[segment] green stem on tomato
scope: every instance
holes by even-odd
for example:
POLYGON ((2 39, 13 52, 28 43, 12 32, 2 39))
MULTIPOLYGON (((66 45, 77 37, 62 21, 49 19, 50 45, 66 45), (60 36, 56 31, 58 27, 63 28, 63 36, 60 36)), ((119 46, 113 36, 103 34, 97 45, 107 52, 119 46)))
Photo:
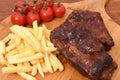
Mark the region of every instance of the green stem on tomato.
POLYGON ((18 6, 14 6, 16 7, 13 9, 14 12, 18 12, 18 10, 16 9, 21 8, 22 10, 22 7, 18 6))
POLYGON ((28 5, 26 1, 25 0, 23 4, 25 8, 26 7, 28 6, 28 5))
POLYGON ((47 10, 47 6, 45 1, 44 3, 43 10, 47 10))
POLYGON ((21 8, 20 14, 23 15, 24 15, 24 8, 21 8))
POLYGON ((35 5, 38 1, 39 0, 33 0, 33 2, 35 5))
POLYGON ((60 7, 61 2, 59 1, 61 0, 58 0, 57 6, 60 7))
POLYGON ((36 8, 36 4, 34 4, 34 8, 33 13, 36 14, 37 12, 36 8))

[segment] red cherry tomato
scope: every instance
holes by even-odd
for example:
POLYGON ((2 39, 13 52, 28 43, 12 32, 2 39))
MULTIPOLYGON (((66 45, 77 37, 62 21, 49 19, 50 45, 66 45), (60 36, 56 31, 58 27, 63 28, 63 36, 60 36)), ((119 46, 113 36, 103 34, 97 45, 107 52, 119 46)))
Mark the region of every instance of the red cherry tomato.
POLYGON ((15 3, 15 6, 24 7, 23 2, 22 2, 18 1, 20 2, 15 3))
POLYGON ((29 8, 27 6, 23 12, 26 16, 27 15, 29 11, 29 8))
POLYGON ((54 6, 53 9, 54 15, 57 17, 63 17, 64 13, 65 15, 66 10, 63 4, 59 4, 58 6, 58 4, 54 6))
POLYGON ((27 16, 27 20, 28 24, 32 25, 33 21, 37 20, 38 24, 40 23, 40 17, 38 13, 33 13, 32 11, 30 12, 29 12, 27 16))
POLYGON ((25 15, 18 12, 16 12, 12 14, 11 17, 11 22, 14 24, 21 25, 25 25, 26 23, 26 16, 25 15))
POLYGON ((29 9, 31 11, 37 10, 35 11, 40 12, 41 8, 42 10, 43 4, 41 4, 43 3, 39 4, 35 6, 30 6, 29 9))
POLYGON ((46 22, 47 21, 49 21, 53 19, 53 12, 51 7, 46 7, 46 10, 43 6, 43 9, 41 9, 40 14, 41 19, 46 22))
POLYGON ((18 1, 20 2, 15 3, 15 10, 16 12, 20 12, 24 6, 22 2, 18 1))
POLYGON ((37 5, 36 4, 36 9, 39 13, 40 11, 43 7, 44 4, 42 3, 37 5))
POLYGON ((53 7, 54 5, 54 1, 52 0, 50 0, 46 2, 46 5, 49 7, 53 7))
POLYGON ((28 5, 29 6, 30 5, 25 2, 17 2, 15 5, 15 12, 23 12, 26 16, 29 11, 28 5))

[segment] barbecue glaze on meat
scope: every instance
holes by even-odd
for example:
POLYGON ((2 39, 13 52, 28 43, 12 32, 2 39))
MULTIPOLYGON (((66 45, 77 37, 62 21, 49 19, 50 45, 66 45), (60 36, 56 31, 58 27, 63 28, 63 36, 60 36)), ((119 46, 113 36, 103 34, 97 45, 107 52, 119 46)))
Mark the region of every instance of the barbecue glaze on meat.
POLYGON ((85 11, 79 10, 74 10, 69 16, 64 23, 59 26, 51 32, 51 37, 50 35, 51 40, 58 49, 73 66, 79 71, 91 78, 91 80, 110 80, 111 78, 111 76, 110 76, 114 69, 118 68, 115 62, 114 63, 112 57, 107 53, 108 49, 109 51, 114 44, 114 43, 112 38, 108 32, 100 15, 98 12, 85 11))

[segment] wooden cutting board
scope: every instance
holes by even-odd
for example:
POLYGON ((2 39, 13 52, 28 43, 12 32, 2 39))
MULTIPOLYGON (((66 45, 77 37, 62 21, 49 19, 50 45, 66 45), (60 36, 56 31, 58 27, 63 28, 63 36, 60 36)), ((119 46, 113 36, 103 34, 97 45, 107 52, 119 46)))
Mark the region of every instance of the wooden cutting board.
MULTIPOLYGON (((104 22, 107 28, 115 43, 115 45, 109 53, 111 55, 118 65, 118 67, 116 71, 114 73, 112 77, 112 80, 119 80, 120 78, 120 58, 119 60, 120 54, 120 36, 119 38, 120 32, 120 26, 113 21, 106 13, 105 9, 103 8, 105 8, 105 4, 106 4, 108 0, 86 0, 82 1, 73 3, 64 3, 64 4, 66 7, 67 11, 64 17, 62 18, 57 18, 50 22, 44 23, 48 28, 52 30, 64 21, 71 12, 75 9, 79 9, 90 10, 100 12, 102 17, 103 17, 104 22)), ((57 71, 57 72, 53 74, 49 73, 47 73, 45 74, 45 78, 42 78, 39 74, 36 76, 38 79, 39 80, 89 80, 89 79, 82 75, 70 65, 67 63, 65 63, 64 66, 65 66, 65 70, 62 72, 57 71)), ((1 39, 7 35, 10 31, 9 32, 9 27, 13 25, 11 23, 9 18, 8 16, 8 18, 1 22, 0 27, 0 39, 1 39)), ((0 69, 0 80, 23 80, 23 78, 22 78, 16 74, 2 74, 1 70, 1 66, 0 69)))

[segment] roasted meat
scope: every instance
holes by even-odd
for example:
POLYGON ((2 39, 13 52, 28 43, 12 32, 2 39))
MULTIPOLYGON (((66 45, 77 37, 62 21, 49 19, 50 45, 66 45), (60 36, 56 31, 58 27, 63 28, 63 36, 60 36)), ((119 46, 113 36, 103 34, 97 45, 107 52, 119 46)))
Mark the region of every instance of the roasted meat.
POLYGON ((79 71, 88 76, 93 80, 110 80, 110 76, 109 76, 112 72, 113 70, 117 68, 117 66, 115 62, 114 63, 112 58, 107 52, 114 44, 113 40, 106 28, 102 19, 99 13, 98 12, 84 11, 78 10, 74 10, 69 16, 64 23, 59 26, 51 32, 50 40, 51 38, 51 40, 58 49, 73 66, 79 71), (107 74, 105 76, 105 73, 109 73, 107 74))
POLYGON ((107 50, 111 50, 110 49, 114 44, 113 40, 107 30, 101 16, 100 17, 100 13, 96 12, 84 11, 79 11, 78 10, 74 11, 67 19, 66 22, 70 22, 73 26, 79 25, 86 28, 89 32, 90 34, 96 38, 103 44, 105 49, 107 50))

